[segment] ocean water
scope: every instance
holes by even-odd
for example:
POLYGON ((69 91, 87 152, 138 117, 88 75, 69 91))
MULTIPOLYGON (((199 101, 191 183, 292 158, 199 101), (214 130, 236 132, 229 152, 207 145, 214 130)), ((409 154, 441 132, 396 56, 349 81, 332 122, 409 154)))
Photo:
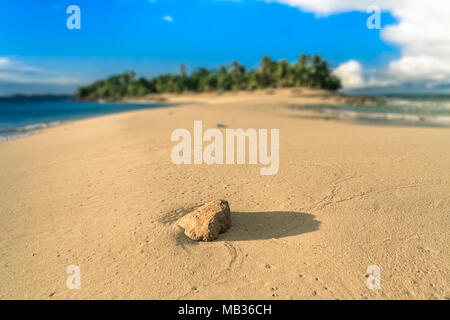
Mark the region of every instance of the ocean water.
POLYGON ((346 105, 328 106, 324 105, 319 108, 311 106, 309 109, 319 111, 321 114, 334 119, 371 124, 405 126, 432 127, 446 127, 450 128, 450 95, 396 95, 380 96, 376 96, 385 102, 377 105, 346 105))
POLYGON ((159 103, 155 104, 150 103, 146 104, 138 103, 106 103, 84 102, 76 101, 70 98, 50 99, 33 99, 26 98, 22 99, 0 99, 0 142, 35 133, 42 129, 68 121, 109 114, 142 109, 161 107, 165 105, 159 103))

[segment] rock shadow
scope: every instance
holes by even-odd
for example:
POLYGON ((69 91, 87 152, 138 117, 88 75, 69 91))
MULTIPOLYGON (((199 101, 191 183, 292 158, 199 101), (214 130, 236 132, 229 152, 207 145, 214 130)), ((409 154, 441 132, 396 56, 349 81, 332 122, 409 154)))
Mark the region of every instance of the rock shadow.
POLYGON ((218 241, 245 241, 254 240, 277 239, 313 232, 318 230, 321 222, 315 219, 315 215, 299 212, 290 212, 277 211, 273 212, 232 212, 232 227, 225 233, 220 235, 218 241))

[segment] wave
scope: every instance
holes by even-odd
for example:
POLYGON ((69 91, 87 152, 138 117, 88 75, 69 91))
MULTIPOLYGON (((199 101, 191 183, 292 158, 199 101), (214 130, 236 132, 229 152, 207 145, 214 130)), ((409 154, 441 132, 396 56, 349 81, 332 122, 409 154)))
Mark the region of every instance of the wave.
POLYGON ((439 126, 450 127, 450 116, 446 115, 434 115, 412 114, 401 113, 385 112, 360 112, 352 110, 334 109, 325 109, 324 111, 339 119, 348 120, 371 122, 390 124, 410 125, 425 126, 439 126))
POLYGON ((20 127, 0 129, 0 143, 11 140, 34 134, 44 129, 58 125, 62 123, 61 121, 52 121, 54 122, 32 124, 20 127))
POLYGON ((412 108, 423 109, 435 108, 445 110, 450 110, 450 101, 428 100, 418 100, 396 99, 390 99, 388 103, 389 105, 412 108))
POLYGON ((79 120, 87 118, 136 110, 157 108, 166 106, 166 104, 159 102, 144 103, 140 101, 136 102, 109 102, 103 101, 102 103, 77 101, 66 99, 61 99, 45 100, 40 100, 0 101, 0 141, 4 141, 9 140, 38 132, 38 131, 62 122, 79 120))

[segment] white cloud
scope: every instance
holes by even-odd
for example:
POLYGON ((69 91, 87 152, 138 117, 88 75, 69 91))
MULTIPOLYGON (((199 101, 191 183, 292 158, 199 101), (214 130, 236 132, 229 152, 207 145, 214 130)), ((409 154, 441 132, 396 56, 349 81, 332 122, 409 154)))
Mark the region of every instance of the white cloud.
POLYGON ((66 85, 71 84, 75 85, 81 83, 79 79, 61 76, 61 75, 55 72, 32 66, 30 66, 18 60, 5 57, 0 57, 0 82, 26 84, 47 84, 66 85))
POLYGON ((163 17, 163 20, 168 22, 171 23, 173 22, 173 17, 168 15, 167 15, 163 17))
POLYGON ((292 0, 267 0, 270 2, 278 2, 292 6, 298 7, 303 10, 313 12, 324 15, 343 12, 351 10, 357 10, 361 11, 365 10, 368 6, 374 4, 373 1, 357 0, 292 0))
POLYGON ((364 81, 362 75, 362 66, 358 61, 354 60, 350 60, 350 61, 343 63, 332 72, 341 79, 344 88, 358 88, 364 86, 364 81))
MULTIPOLYGON (((378 5, 382 11, 388 11, 398 19, 398 24, 387 26, 381 32, 382 39, 401 48, 402 55, 400 59, 393 61, 383 70, 377 70, 365 84, 378 85, 416 81, 426 82, 430 84, 437 84, 450 81, 450 0, 444 0, 313 0, 268 0, 279 2, 321 15, 327 15, 351 11, 360 11, 365 12, 370 5, 378 5)), ((365 27, 365 22, 362 22, 361 27, 365 27)))

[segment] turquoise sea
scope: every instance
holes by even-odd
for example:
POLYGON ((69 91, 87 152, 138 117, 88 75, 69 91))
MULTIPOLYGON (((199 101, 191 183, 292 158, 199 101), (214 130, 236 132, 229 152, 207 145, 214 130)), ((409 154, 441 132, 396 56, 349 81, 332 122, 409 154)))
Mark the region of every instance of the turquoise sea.
POLYGON ((411 126, 428 127, 450 127, 450 95, 392 95, 382 96, 378 95, 374 97, 379 99, 384 102, 374 105, 344 105, 330 106, 324 105, 320 107, 312 106, 309 109, 318 111, 324 116, 339 120, 382 125, 411 126))
POLYGON ((44 128, 68 121, 76 120, 90 117, 141 109, 156 108, 164 106, 163 104, 154 104, 148 103, 144 104, 138 103, 111 103, 81 102, 69 97, 59 98, 32 98, 24 97, 22 98, 4 98, 0 99, 0 142, 31 134, 36 132, 44 128))

